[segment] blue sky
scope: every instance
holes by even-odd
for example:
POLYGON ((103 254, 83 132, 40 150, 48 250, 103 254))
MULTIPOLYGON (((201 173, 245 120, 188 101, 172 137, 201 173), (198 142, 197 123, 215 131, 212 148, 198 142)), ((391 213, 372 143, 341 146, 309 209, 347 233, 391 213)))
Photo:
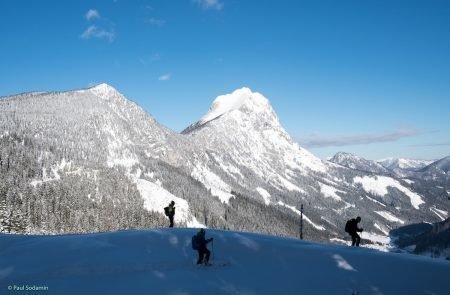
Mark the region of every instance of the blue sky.
POLYGON ((338 151, 350 152, 369 159, 377 159, 391 156, 428 159, 435 159, 450 155, 450 1, 421 1, 331 1, 313 0, 307 1, 205 0, 159 0, 39 1, 1 0, 0 5, 1 16, 0 21, 0 96, 30 91, 76 89, 103 82, 110 84, 141 106, 166 127, 180 131, 204 115, 215 97, 245 86, 266 96, 271 102, 283 125, 293 138, 322 159, 338 151))

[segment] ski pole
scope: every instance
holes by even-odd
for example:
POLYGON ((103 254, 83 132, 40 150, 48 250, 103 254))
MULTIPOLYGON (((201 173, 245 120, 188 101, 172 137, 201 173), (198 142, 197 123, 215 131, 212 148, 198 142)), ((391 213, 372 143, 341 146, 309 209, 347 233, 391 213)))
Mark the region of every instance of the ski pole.
POLYGON ((212 245, 212 260, 214 260, 214 240, 211 241, 212 245))

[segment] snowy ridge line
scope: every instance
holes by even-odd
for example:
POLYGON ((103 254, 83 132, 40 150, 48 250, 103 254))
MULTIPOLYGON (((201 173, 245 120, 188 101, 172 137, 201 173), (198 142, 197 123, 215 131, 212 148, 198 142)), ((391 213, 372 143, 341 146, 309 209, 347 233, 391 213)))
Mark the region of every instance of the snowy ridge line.
POLYGON ((424 167, 434 162, 436 160, 419 160, 413 159, 395 158, 389 157, 391 158, 387 158, 378 160, 376 161, 388 169, 393 169, 397 168, 402 169, 419 169, 424 167))

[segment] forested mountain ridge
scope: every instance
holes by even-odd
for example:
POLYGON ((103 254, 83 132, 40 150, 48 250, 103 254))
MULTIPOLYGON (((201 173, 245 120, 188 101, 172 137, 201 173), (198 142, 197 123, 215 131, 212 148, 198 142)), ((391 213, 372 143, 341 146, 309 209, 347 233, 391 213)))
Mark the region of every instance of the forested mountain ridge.
POLYGON ((343 225, 347 218, 362 215, 367 239, 376 244, 385 243, 389 230, 403 224, 420 221, 437 222, 448 216, 448 201, 436 190, 429 189, 429 185, 348 168, 319 159, 293 141, 281 125, 275 112, 266 98, 245 88, 217 98, 208 113, 180 134, 162 126, 143 110, 109 85, 102 84, 89 89, 55 93, 30 93, 0 99, 1 184, 0 191, 3 231, 48 232, 84 232, 162 226, 167 224, 161 210, 173 198, 177 204, 176 224, 181 225, 198 226, 202 224, 212 227, 264 232, 280 235, 297 236, 301 203, 305 208, 304 236, 310 239, 343 242, 343 225))
POLYGON ((450 217, 445 220, 434 224, 425 223, 413 224, 396 229, 391 232, 396 246, 405 251, 417 254, 429 255, 435 257, 443 257, 450 261, 450 217))

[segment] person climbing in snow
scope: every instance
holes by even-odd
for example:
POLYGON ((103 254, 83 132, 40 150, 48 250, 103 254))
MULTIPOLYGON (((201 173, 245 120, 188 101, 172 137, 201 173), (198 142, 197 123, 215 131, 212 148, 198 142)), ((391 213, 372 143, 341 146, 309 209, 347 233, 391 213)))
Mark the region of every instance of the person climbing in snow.
POLYGON ((352 246, 360 247, 359 246, 361 238, 358 234, 357 232, 362 232, 363 230, 362 228, 358 228, 358 224, 361 220, 361 217, 357 216, 356 219, 352 219, 348 220, 345 226, 345 231, 350 234, 350 235, 352 239, 352 246))
POLYGON ((207 249, 207 245, 208 243, 213 241, 213 238, 207 239, 205 239, 205 229, 201 228, 199 232, 192 238, 192 245, 193 249, 198 251, 198 257, 197 264, 203 264, 208 265, 210 254, 211 252, 207 249))
POLYGON ((175 209, 174 204, 175 206, 175 202, 173 201, 172 200, 168 207, 164 207, 165 215, 169 217, 170 224, 169 227, 173 227, 174 225, 173 220, 174 222, 175 209))

